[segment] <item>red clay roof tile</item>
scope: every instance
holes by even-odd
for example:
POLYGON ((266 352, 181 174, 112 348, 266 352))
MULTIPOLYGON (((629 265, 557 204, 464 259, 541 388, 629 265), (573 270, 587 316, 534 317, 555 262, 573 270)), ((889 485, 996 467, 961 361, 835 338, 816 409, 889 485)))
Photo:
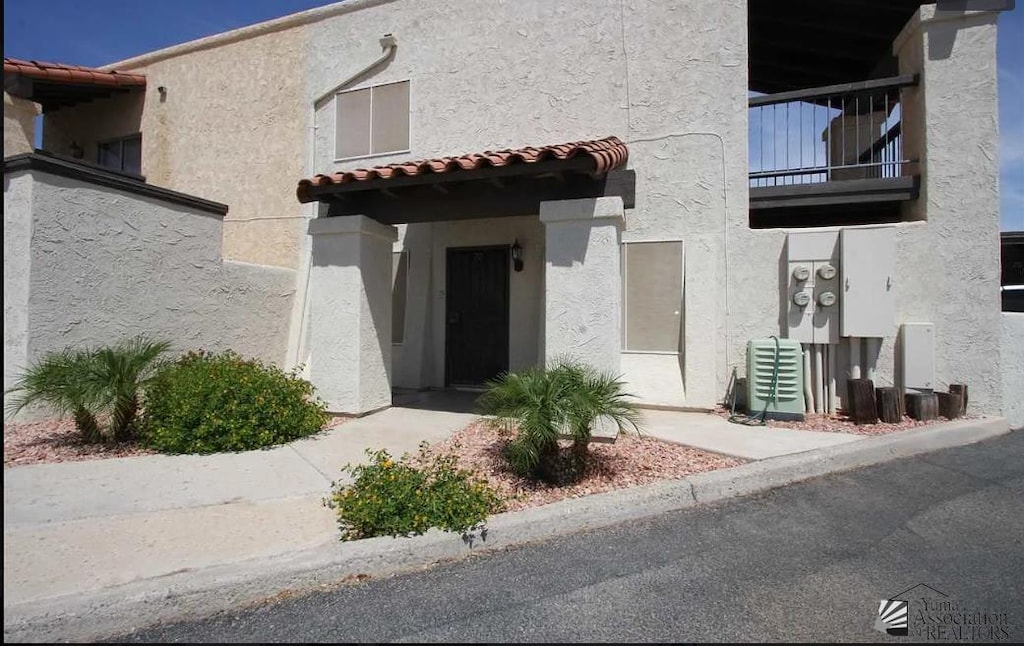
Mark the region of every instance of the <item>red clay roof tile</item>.
POLYGON ((29 78, 57 83, 62 83, 116 87, 144 87, 146 83, 145 75, 114 71, 107 71, 86 67, 36 61, 29 61, 4 57, 4 75, 13 74, 22 75, 29 78))
POLYGON ((314 200, 309 189, 335 184, 382 181, 395 177, 437 173, 461 172, 490 167, 501 167, 516 164, 528 164, 551 160, 567 160, 584 154, 594 160, 593 174, 602 174, 624 166, 628 159, 628 148, 624 142, 613 136, 607 138, 538 147, 527 147, 415 161, 404 162, 364 169, 333 173, 329 175, 319 174, 299 182, 297 196, 302 203, 314 200))

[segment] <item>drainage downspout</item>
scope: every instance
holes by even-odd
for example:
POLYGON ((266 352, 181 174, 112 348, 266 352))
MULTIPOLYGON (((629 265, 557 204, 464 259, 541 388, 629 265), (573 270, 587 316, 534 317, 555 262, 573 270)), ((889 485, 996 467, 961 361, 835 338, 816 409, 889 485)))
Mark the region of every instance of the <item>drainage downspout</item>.
MULTIPOLYGON (((304 233, 302 255, 295 301, 292 314, 286 363, 293 368, 303 364, 308 377, 309 366, 303 360, 305 353, 305 324, 308 308, 309 281, 312 261, 312 241, 309 233, 304 233)), ((319 108, 337 93, 369 72, 392 58, 397 48, 397 39, 391 34, 385 34, 379 41, 383 51, 378 58, 316 98, 311 104, 308 119, 308 156, 305 177, 312 177, 316 171, 316 115, 319 108)), ((316 218, 319 206, 318 202, 312 202, 307 205, 306 221, 316 218)))

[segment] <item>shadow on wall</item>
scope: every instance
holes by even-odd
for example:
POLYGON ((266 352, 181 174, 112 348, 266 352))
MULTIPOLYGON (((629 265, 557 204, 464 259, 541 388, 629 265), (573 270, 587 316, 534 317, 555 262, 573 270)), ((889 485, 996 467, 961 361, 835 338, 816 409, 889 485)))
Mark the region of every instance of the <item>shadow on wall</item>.
POLYGON ((590 241, 591 231, 590 227, 555 225, 555 231, 549 231, 547 244, 550 251, 547 256, 547 260, 556 266, 565 267, 572 267, 575 263, 584 264, 590 241))
MULTIPOLYGON (((944 25, 938 25, 929 29, 928 48, 927 56, 929 60, 948 60, 952 54, 958 32, 958 28, 952 24, 946 24, 944 25)), ((958 12, 936 10, 936 19, 944 14, 950 15, 958 12)))
MULTIPOLYGON (((1014 10, 1015 0, 939 0, 936 4, 934 20, 948 20, 954 18, 959 18, 963 20, 968 12, 986 11, 991 12, 1000 12, 1014 10)), ((950 22, 929 28, 929 50, 927 54, 929 60, 946 60, 951 56, 959 30, 957 26, 960 22, 950 22)))

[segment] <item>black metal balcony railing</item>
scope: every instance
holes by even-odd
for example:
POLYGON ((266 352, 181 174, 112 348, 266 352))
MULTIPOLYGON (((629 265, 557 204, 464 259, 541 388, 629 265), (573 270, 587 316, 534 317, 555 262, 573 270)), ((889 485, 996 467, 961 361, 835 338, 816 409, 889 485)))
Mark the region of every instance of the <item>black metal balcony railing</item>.
POLYGON ((905 166, 913 161, 906 156, 903 145, 902 120, 902 89, 918 84, 916 76, 899 76, 889 78, 751 97, 749 101, 749 146, 750 184, 751 188, 816 183, 850 179, 891 178, 905 175, 905 166))

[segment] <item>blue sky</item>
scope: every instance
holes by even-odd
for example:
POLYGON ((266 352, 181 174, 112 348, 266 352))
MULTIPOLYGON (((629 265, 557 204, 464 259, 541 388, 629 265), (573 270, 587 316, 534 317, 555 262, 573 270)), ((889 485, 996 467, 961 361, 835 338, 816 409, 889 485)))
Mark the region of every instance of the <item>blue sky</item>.
MULTIPOLYGON (((4 56, 95 66, 105 64, 164 47, 330 3, 319 0, 4 0, 4 56)), ((1004 230, 1024 230, 1024 107, 1024 26, 1024 5, 1000 17, 998 62, 999 66, 1001 149, 1001 225, 1004 230)))

